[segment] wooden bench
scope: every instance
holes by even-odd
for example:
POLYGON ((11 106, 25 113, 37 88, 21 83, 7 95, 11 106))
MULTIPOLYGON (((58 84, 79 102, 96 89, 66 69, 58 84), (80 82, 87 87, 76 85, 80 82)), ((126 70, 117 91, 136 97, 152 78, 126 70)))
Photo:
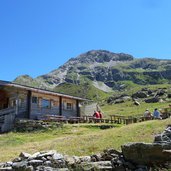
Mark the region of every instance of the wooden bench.
POLYGON ((65 116, 57 115, 44 115, 42 119, 41 120, 48 122, 62 122, 67 123, 68 121, 68 120, 65 116))
POLYGON ((69 123, 83 123, 84 122, 84 118, 82 117, 69 117, 68 120, 69 123))
POLYGON ((125 123, 125 119, 128 117, 122 115, 114 114, 115 115, 110 115, 111 120, 110 118, 111 122, 112 123, 119 123, 117 124, 125 123))

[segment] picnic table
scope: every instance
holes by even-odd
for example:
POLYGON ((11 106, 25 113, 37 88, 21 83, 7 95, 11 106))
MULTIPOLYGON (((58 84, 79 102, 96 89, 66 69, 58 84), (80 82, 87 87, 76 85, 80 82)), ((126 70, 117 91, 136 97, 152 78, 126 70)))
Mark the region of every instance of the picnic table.
POLYGON ((68 120, 69 123, 83 123, 84 122, 84 118, 82 117, 69 117, 68 120))
POLYGON ((128 117, 122 115, 116 114, 112 114, 114 115, 110 115, 111 121, 111 123, 119 123, 117 124, 125 123, 125 119, 128 117))
POLYGON ((42 119, 43 121, 54 122, 62 122, 67 123, 68 121, 68 120, 65 116, 57 115, 44 115, 42 119))
POLYGON ((109 119, 103 118, 95 118, 94 116, 90 115, 84 115, 82 116, 84 120, 84 122, 89 123, 108 123, 109 121, 109 119))
POLYGON ((110 115, 110 117, 111 123, 115 123, 119 124, 123 123, 124 124, 136 123, 138 121, 138 117, 134 116, 128 116, 116 114, 112 114, 114 115, 110 115))

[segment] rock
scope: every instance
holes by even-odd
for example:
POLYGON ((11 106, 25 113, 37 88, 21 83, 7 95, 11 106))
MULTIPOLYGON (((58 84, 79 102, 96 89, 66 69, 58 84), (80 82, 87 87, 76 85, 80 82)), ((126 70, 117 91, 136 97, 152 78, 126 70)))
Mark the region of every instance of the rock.
POLYGON ((113 169, 112 170, 112 165, 110 161, 100 161, 98 162, 83 162, 78 166, 77 166, 75 170, 91 171, 97 170, 98 171, 98 170, 101 171, 112 171, 113 169))
POLYGON ((129 169, 134 170, 136 169, 136 166, 132 163, 127 161, 123 163, 124 166, 129 169))
POLYGON ((107 103, 112 104, 122 103, 131 99, 131 97, 126 94, 123 94, 119 96, 112 96, 107 99, 107 103))
POLYGON ((52 162, 50 161, 45 161, 44 164, 46 166, 52 166, 52 162))
POLYGON ((122 153, 121 152, 116 150, 112 148, 110 149, 104 150, 104 152, 106 152, 110 154, 112 154, 121 155, 122 153))
POLYGON ((150 95, 154 92, 153 91, 149 89, 147 93, 149 95, 150 95))
POLYGON ((156 95, 158 96, 162 96, 167 92, 165 90, 161 89, 157 91, 156 95))
POLYGON ((146 93, 142 91, 139 91, 137 92, 133 94, 132 93, 132 98, 136 98, 134 99, 141 98, 146 98, 147 96, 147 94, 146 93))
POLYGON ((114 168, 114 171, 125 171, 125 167, 121 165, 122 166, 118 166, 114 168))
POLYGON ((112 160, 113 157, 109 154, 105 153, 104 153, 101 158, 102 158, 102 160, 107 161, 110 160, 108 161, 112 160))
POLYGON ((13 165, 13 162, 9 161, 10 162, 6 162, 5 165, 6 166, 8 167, 13 165))
POLYGON ((6 164, 4 163, 0 163, 0 168, 4 166, 6 164))
POLYGON ((33 166, 27 166, 25 171, 34 171, 34 170, 33 166))
POLYGON ((28 163, 26 161, 23 161, 19 162, 13 163, 12 168, 13 170, 18 171, 31 171, 26 169, 28 169, 27 165, 28 167, 28 163))
POLYGON ((171 93, 168 93, 167 97, 170 98, 171 98, 171 93))
POLYGON ((68 166, 69 165, 70 166, 75 164, 75 159, 71 156, 64 156, 64 158, 68 166))
POLYGON ((149 168, 147 166, 141 165, 137 165, 137 169, 136 167, 135 171, 149 171, 149 168))
POLYGON ((77 156, 73 156, 73 157, 75 161, 75 163, 78 163, 76 164, 81 163, 80 158, 77 156))
MULTIPOLYGON (((51 150, 47 152, 46 151, 44 152, 37 153, 33 154, 37 157, 35 158, 40 158, 45 157, 52 156, 57 153, 56 152, 55 150, 51 150)), ((34 157, 33 155, 32 157, 34 157)))
POLYGON ((137 101, 134 101, 134 105, 139 106, 141 104, 137 101))
POLYGON ((4 168, 0 168, 0 171, 13 171, 12 167, 2 167, 4 168))
POLYGON ((95 155, 91 155, 91 160, 94 162, 102 160, 101 159, 101 154, 93 154, 95 155))
POLYGON ((20 157, 15 158, 12 162, 18 162, 22 161, 22 158, 20 157))
POLYGON ((40 152, 37 152, 35 153, 28 158, 30 160, 36 159, 40 154, 40 152))
POLYGON ((80 161, 83 162, 91 162, 91 157, 89 156, 82 156, 81 158, 80 156, 80 161))
MULTIPOLYGON (((55 171, 55 168, 50 167, 46 166, 38 166, 37 168, 36 166, 36 171, 55 171)), ((57 171, 58 171, 58 170, 57 169, 57 171)))
POLYGON ((31 154, 25 152, 21 152, 19 156, 20 158, 25 159, 32 157, 31 156, 31 154))
POLYGON ((29 164, 35 167, 43 164, 43 161, 41 160, 31 160, 30 159, 29 164))
POLYGON ((169 125, 161 134, 157 134, 154 139, 154 143, 170 143, 171 141, 171 126, 169 125))
POLYGON ((64 158, 63 155, 62 155, 58 153, 54 153, 52 156, 52 159, 55 160, 60 160, 64 158))
POLYGON ((98 161, 100 162, 95 162, 93 163, 94 167, 98 169, 98 170, 102 170, 106 171, 109 170, 113 170, 112 167, 111 161, 98 161))
POLYGON ((145 102, 148 103, 154 103, 159 102, 159 98, 157 97, 152 97, 154 98, 145 99, 145 102))
POLYGON ((157 134, 156 136, 155 134, 154 143, 162 143, 162 141, 161 134, 157 134))
POLYGON ((159 164, 159 163, 161 164, 165 163, 167 161, 171 161, 171 154, 169 153, 164 153, 163 150, 166 150, 171 149, 171 143, 164 144, 154 143, 129 143, 125 145, 123 145, 121 146, 124 158, 125 158, 125 160, 132 162, 132 163, 144 165, 159 164))
MULTIPOLYGON (((40 130, 44 129, 42 130, 48 129, 54 127, 54 126, 58 128, 63 126, 62 125, 61 123, 56 123, 55 125, 52 123, 48 123, 43 121, 37 120, 29 120, 21 119, 17 119, 15 122, 14 127, 15 125, 15 130, 18 132, 25 132, 25 131, 27 132, 40 130)), ((37 119, 41 119, 39 115, 37 119)))
POLYGON ((43 162, 47 161, 47 158, 45 157, 41 157, 41 159, 43 162))

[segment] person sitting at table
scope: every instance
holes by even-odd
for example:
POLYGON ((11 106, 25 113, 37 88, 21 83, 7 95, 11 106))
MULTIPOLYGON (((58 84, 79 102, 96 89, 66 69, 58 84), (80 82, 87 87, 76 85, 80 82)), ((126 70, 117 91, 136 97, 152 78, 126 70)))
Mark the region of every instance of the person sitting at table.
POLYGON ((100 115, 98 111, 94 111, 93 117, 98 118, 100 118, 100 115))
POLYGON ((101 112, 101 111, 98 111, 99 115, 99 117, 101 120, 103 116, 101 112))
POLYGON ((152 116, 151 112, 147 109, 146 110, 144 113, 144 117, 150 119, 152 118, 152 116))
POLYGON ((158 110, 159 109, 155 108, 153 114, 154 119, 162 119, 161 114, 158 110))

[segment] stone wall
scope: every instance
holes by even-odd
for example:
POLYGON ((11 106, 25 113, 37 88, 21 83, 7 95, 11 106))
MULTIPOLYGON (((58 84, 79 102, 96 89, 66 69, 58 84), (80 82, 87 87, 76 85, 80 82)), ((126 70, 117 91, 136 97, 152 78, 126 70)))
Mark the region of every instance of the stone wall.
POLYGON ((59 126, 59 128, 63 126, 62 123, 52 122, 46 122, 38 120, 25 120, 25 119, 23 120, 19 119, 21 120, 17 120, 15 121, 14 130, 18 132, 23 132, 27 131, 25 132, 35 131, 39 130, 52 128, 56 127, 58 128, 59 126))

